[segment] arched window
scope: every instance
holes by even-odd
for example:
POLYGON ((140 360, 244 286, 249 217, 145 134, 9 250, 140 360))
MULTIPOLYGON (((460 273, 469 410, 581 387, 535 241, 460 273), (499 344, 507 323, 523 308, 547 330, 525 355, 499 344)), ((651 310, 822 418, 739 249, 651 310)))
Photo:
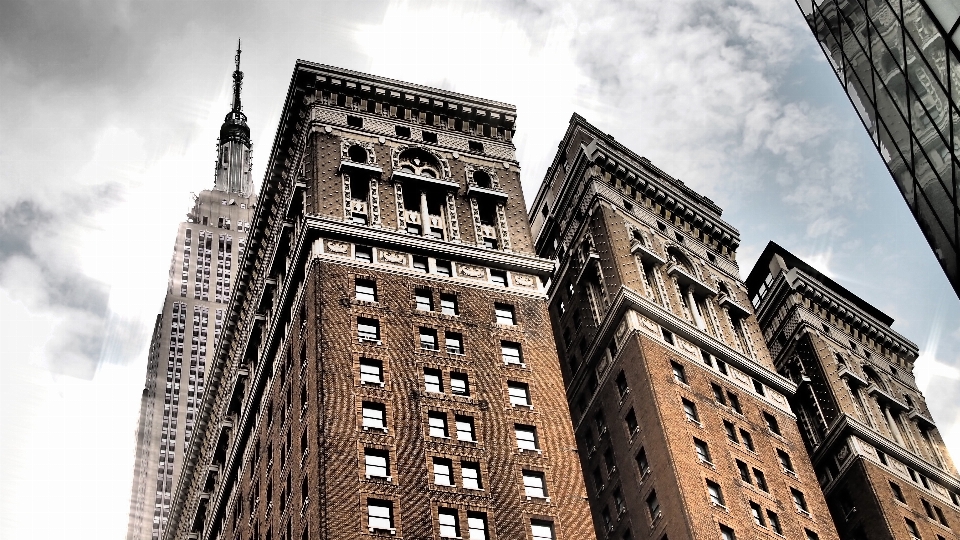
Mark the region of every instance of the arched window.
POLYGON ((412 148, 403 151, 399 157, 399 168, 404 171, 422 176, 433 178, 441 178, 441 166, 435 157, 429 153, 419 148, 412 148))
POLYGON ((473 179, 476 185, 481 188, 492 188, 492 182, 490 176, 485 172, 481 170, 476 170, 473 174, 473 179))
POLYGON ((868 383, 875 383, 880 389, 885 391, 886 387, 883 381, 878 374, 872 367, 868 366, 863 366, 863 370, 868 383))
POLYGON ((674 247, 668 248, 668 259, 682 267, 687 272, 692 276, 694 275, 693 266, 688 258, 684 254, 674 247))
POLYGON ((367 152, 364 148, 359 145, 352 145, 348 150, 348 156, 353 162, 366 164, 368 160, 368 156, 367 152))

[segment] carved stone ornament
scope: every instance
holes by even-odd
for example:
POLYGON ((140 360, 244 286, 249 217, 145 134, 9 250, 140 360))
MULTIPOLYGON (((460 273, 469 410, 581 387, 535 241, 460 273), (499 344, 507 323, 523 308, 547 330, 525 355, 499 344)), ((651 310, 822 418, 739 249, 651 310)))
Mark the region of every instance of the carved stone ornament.
POLYGON ((850 454, 850 449, 848 444, 843 444, 838 448, 836 456, 837 456, 837 462, 841 463, 845 462, 847 458, 850 454))
POLYGON ((326 251, 331 253, 342 254, 347 254, 349 251, 349 244, 344 242, 336 241, 332 240, 328 240, 326 243, 326 251))
POLYGON ((501 203, 496 205, 496 213, 499 226, 500 239, 501 249, 505 251, 512 251, 512 247, 509 235, 509 227, 507 221, 505 209, 505 205, 501 203))
POLYGON ((380 261, 391 264, 400 265, 407 265, 407 255, 404 253, 395 252, 381 249, 382 250, 378 250, 380 261))
POLYGON ((405 230, 406 226, 405 213, 403 199, 403 191, 402 184, 398 182, 399 183, 394 184, 395 194, 395 199, 397 218, 397 230, 405 230))
POLYGON ((353 161, 349 155, 349 149, 353 146, 359 146, 366 151, 367 159, 366 164, 371 165, 376 165, 376 154, 374 149, 374 145, 372 142, 368 142, 344 138, 341 141, 341 161, 353 161))
POLYGON ((450 240, 456 242, 460 242, 460 237, 459 224, 457 216, 456 203, 456 194, 448 190, 446 199, 447 209, 447 215, 449 226, 450 240))
POLYGON ((485 268, 473 266, 460 264, 461 265, 457 265, 459 275, 470 278, 481 279, 486 277, 486 272, 485 268))
POLYGON ((499 189, 501 188, 497 173, 495 168, 479 165, 469 164, 465 164, 464 168, 465 172, 466 181, 468 185, 476 185, 474 178, 474 172, 479 170, 485 172, 490 177, 491 183, 491 187, 494 189, 499 189))
POLYGON ((393 170, 400 170, 400 156, 405 150, 412 149, 416 149, 428 153, 439 163, 441 170, 441 179, 446 180, 451 180, 451 173, 448 161, 442 155, 428 147, 417 145, 407 144, 398 146, 393 148, 391 159, 392 159, 392 166, 393 170))
POLYGON ((369 195, 370 217, 371 225, 378 227, 382 224, 381 223, 380 200, 378 187, 379 183, 376 178, 370 178, 369 195))
POLYGON ((528 275, 522 274, 514 274, 513 279, 513 283, 518 286, 529 288, 535 288, 535 281, 533 277, 528 275))
POLYGON ((351 181, 348 174, 342 174, 344 210, 344 218, 346 221, 350 221, 352 214, 352 204, 351 181))

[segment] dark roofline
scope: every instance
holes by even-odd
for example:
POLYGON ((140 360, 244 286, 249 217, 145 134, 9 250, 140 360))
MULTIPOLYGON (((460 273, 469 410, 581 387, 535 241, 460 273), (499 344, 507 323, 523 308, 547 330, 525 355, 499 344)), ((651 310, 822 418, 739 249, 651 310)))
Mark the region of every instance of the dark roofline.
POLYGON ((797 268, 816 279, 829 289, 850 302, 888 327, 893 324, 894 319, 811 266, 775 242, 770 240, 745 281, 749 296, 753 298, 769 271, 769 262, 775 255, 779 255, 785 261, 789 268, 797 268))

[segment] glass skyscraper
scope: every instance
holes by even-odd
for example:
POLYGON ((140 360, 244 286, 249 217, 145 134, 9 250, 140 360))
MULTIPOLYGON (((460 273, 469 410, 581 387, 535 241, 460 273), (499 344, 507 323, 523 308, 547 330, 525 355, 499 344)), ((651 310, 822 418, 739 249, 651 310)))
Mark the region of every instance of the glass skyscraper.
POLYGON ((960 265, 958 261, 958 227, 960 223, 957 186, 960 175, 960 62, 958 52, 960 44, 960 0, 797 0, 817 39, 955 290, 960 294, 960 265))

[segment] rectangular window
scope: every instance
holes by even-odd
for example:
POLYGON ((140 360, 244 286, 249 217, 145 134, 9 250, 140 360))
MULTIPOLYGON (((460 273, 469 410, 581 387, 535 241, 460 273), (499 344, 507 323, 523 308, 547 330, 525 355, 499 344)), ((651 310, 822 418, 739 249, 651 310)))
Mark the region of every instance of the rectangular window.
POLYGON ((519 343, 501 341, 502 357, 505 364, 518 365, 523 365, 521 347, 519 343))
POLYGON ((793 488, 791 488, 791 493, 793 501, 798 512, 806 515, 810 514, 803 493, 793 488))
POLYGON ((452 276, 452 267, 450 261, 440 260, 436 260, 435 265, 436 273, 440 275, 448 276, 452 276))
POLYGON ((761 527, 766 527, 766 523, 763 514, 762 509, 759 504, 752 501, 750 501, 751 514, 755 524, 761 527))
POLYGON ((457 439, 460 441, 475 442, 474 421, 473 417, 455 415, 455 423, 457 431, 457 439))
POLYGON ((905 521, 907 529, 913 539, 920 539, 921 537, 918 529, 916 525, 911 519, 905 518, 905 521))
POLYGON ((625 423, 628 429, 628 431, 631 435, 636 434, 639 430, 639 426, 635 412, 633 408, 631 408, 625 417, 625 423))
POLYGON ((741 480, 749 484, 752 484, 752 480, 750 474, 747 464, 740 460, 735 460, 736 465, 740 476, 741 480))
POLYGON ((687 420, 695 423, 700 425, 699 417, 694 403, 684 398, 682 402, 683 407, 687 420))
POLYGON ((780 449, 777 449, 777 453, 779 461, 784 471, 790 474, 795 474, 791 458, 786 452, 780 449))
POLYGON ((662 335, 663 339, 666 343, 670 345, 674 345, 674 338, 673 334, 669 331, 665 329, 661 328, 662 335))
POLYGON ((650 466, 645 453, 645 451, 642 447, 636 457, 636 461, 640 474, 641 478, 645 477, 650 471, 650 466))
POLYGON ((444 538, 460 538, 459 529, 458 514, 456 510, 452 509, 447 509, 441 508, 438 512, 439 537, 444 538))
POLYGON ((514 307, 510 305, 498 303, 494 303, 495 311, 496 324, 511 325, 515 325, 515 314, 514 307))
POLYGON ((448 459, 434 458, 433 462, 434 484, 439 485, 450 486, 454 485, 452 479, 452 461, 448 459))
POLYGON ((740 429, 739 432, 744 445, 747 449, 751 451, 755 451, 755 447, 752 439, 752 435, 747 431, 743 429, 740 429))
POLYGON ((545 478, 543 473, 538 471, 533 471, 523 470, 523 483, 526 497, 542 498, 546 498, 547 494, 545 484, 545 478))
POLYGON ((759 381, 753 378, 752 382, 756 393, 761 396, 765 396, 765 392, 763 384, 759 381))
POLYGON ((383 369, 383 365, 381 361, 364 358, 360 358, 360 380, 361 384, 370 384, 384 386, 383 369))
POLYGON ((772 530, 777 534, 783 536, 783 530, 777 513, 767 509, 766 513, 768 521, 772 530))
POLYGON ((736 540, 736 536, 734 530, 727 526, 721 524, 720 527, 721 536, 721 540, 736 540))
POLYGON ((441 313, 448 315, 458 315, 458 303, 456 295, 452 294, 440 294, 441 306, 441 313))
POLYGON ((671 361, 671 365, 674 379, 677 383, 687 385, 688 383, 684 367, 677 362, 671 361))
POLYGON ((537 451, 539 449, 536 432, 536 428, 533 426, 515 424, 515 434, 517 441, 518 448, 522 451, 523 450, 537 451))
POLYGON ((419 331, 419 338, 421 349, 428 350, 437 350, 437 331, 433 329, 421 327, 419 331))
POLYGON ((718 385, 714 383, 710 383, 712 388, 714 397, 716 403, 721 405, 726 406, 727 402, 724 396, 722 388, 718 385))
POLYGON ((506 272, 497 270, 490 270, 490 278, 491 282, 497 285, 507 287, 507 279, 506 272))
POLYGON ((456 372, 450 372, 450 382, 451 392, 453 395, 464 396, 470 396, 469 382, 467 374, 456 372))
POLYGON ((618 391, 619 396, 622 400, 630 390, 627 382, 626 377, 622 370, 618 375, 616 379, 616 383, 618 391))
POLYGON ((367 246, 363 246, 357 245, 355 248, 355 259, 368 263, 373 262, 372 248, 367 246))
POLYGON ((439 369, 425 368, 424 371, 425 391, 432 393, 444 393, 442 378, 442 373, 439 369))
POLYGON ((445 346, 447 354, 455 354, 460 355, 464 354, 463 338, 461 334, 450 332, 445 332, 445 346))
POLYGON ((902 491, 900 487, 896 484, 892 482, 889 482, 890 487, 896 499, 900 502, 904 503, 906 502, 902 491))
POLYGON ((377 302, 376 287, 375 282, 371 280, 357 278, 355 281, 355 291, 357 300, 373 302, 377 302))
MULTIPOLYGON (((413 256, 413 266, 414 270, 426 273, 428 270, 428 261, 426 257, 418 256, 413 256)), ((419 236, 419 226, 416 232, 419 236)), ((410 232, 409 229, 409 224, 408 227, 408 232, 410 232)))
POLYGON ((428 312, 433 311, 433 300, 431 292, 429 289, 416 289, 415 292, 416 309, 420 311, 426 311, 428 312))
POLYGON ((723 423, 726 435, 729 441, 734 444, 740 444, 736 434, 736 430, 734 426, 731 422, 724 420, 723 423))
MULTIPOLYGON (((413 235, 420 236, 422 235, 422 228, 419 224, 407 223, 406 228, 406 232, 413 235)), ((423 269, 424 273, 427 270, 423 269)), ((425 264, 424 267, 425 268, 425 264)))
POLYGON ((428 236, 432 238, 437 239, 443 240, 444 238, 443 229, 438 227, 430 227, 428 236))
POLYGON ((737 395, 733 393, 728 391, 727 395, 730 405, 734 412, 741 415, 743 414, 739 399, 737 395))
POLYGON ((752 470, 756 481, 756 485, 764 492, 769 492, 769 489, 765 479, 765 474, 760 470, 754 467, 752 470))
POLYGON ((694 443, 697 455, 699 459, 703 462, 708 464, 712 463, 710 454, 709 449, 707 443, 701 440, 694 438, 694 443))
POLYGON ((808 529, 804 529, 806 540, 819 540, 819 536, 814 532, 808 529))
POLYGON ((364 430, 370 429, 374 429, 386 431, 387 427, 386 422, 386 418, 385 405, 380 403, 368 402, 362 402, 362 426, 364 430))
POLYGON ((531 520, 531 532, 532 540, 555 540, 553 525, 551 522, 541 520, 531 520))
POLYGON ((389 477, 388 454, 386 451, 367 448, 365 451, 365 474, 366 478, 384 478, 389 477))
POLYGON ((921 503, 928 518, 935 519, 935 515, 934 515, 932 507, 929 502, 921 498, 921 503))
POLYGON ((511 405, 527 407, 531 406, 529 390, 529 385, 522 383, 512 381, 508 381, 508 392, 511 405))
POLYGON ((487 519, 485 514, 481 512, 467 512, 468 532, 468 540, 488 540, 487 527, 487 519))
POLYGON ((708 490, 708 494, 712 503, 717 506, 725 507, 724 499, 720 485, 713 481, 707 480, 706 482, 708 490))
POLYGON ((661 516, 661 509, 655 491, 652 491, 648 497, 646 501, 651 521, 654 522, 661 516))
POLYGON ((368 499, 367 503, 368 509, 368 527, 371 532, 376 531, 391 531, 394 529, 393 522, 393 506, 392 502, 372 499, 368 499))
POLYGON ((777 419, 771 414, 767 412, 763 412, 763 416, 770 432, 777 435, 781 435, 780 428, 777 419))
POLYGON ((482 489, 482 485, 480 473, 479 463, 473 462, 461 462, 461 466, 462 486, 467 489, 471 489, 478 490, 482 489))
POLYGON ((445 413, 431 412, 428 414, 429 434, 431 437, 448 438, 447 418, 445 413))
POLYGON ((379 321, 374 319, 364 318, 357 318, 357 325, 358 337, 360 341, 377 342, 380 340, 380 328, 379 321))

